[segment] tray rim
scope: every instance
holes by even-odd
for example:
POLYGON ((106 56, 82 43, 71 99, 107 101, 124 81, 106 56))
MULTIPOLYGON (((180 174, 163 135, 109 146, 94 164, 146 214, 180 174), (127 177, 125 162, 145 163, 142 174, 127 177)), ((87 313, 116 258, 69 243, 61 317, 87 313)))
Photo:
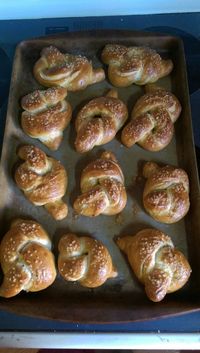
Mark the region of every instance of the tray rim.
MULTIPOLYGON (((104 34, 109 35, 116 33, 120 36, 126 34, 131 39, 133 35, 138 38, 145 37, 151 38, 156 36, 160 38, 164 37, 165 40, 172 39, 176 41, 182 50, 183 56, 182 58, 184 62, 184 80, 185 90, 189 112, 189 116, 190 128, 192 132, 192 128, 191 109, 190 105, 188 85, 187 77, 186 62, 185 58, 183 42, 181 38, 177 36, 169 35, 165 33, 151 32, 128 30, 116 30, 111 29, 107 30, 94 30, 84 31, 64 32, 57 34, 50 35, 37 37, 29 39, 19 42, 16 48, 12 67, 11 78, 7 108, 6 120, 2 145, 2 150, 0 164, 0 184, 1 182, 1 172, 4 159, 5 151, 5 143, 7 135, 9 135, 9 128, 8 130, 9 121, 8 117, 9 113, 10 102, 12 95, 12 90, 14 86, 14 76, 16 61, 16 59, 20 53, 21 48, 25 45, 30 45, 31 43, 58 39, 63 38, 69 38, 67 37, 76 38, 76 37, 87 38, 91 35, 93 39, 94 38, 104 34)), ((200 301, 198 300, 192 303, 184 310, 177 308, 175 312, 163 314, 152 316, 150 318, 140 319, 132 319, 113 321, 112 320, 100 321, 91 320, 86 319, 86 321, 82 320, 81 319, 81 323, 106 323, 110 322, 115 323, 120 323, 142 321, 149 321, 149 320, 162 318, 183 315, 181 314, 195 312, 200 310, 200 301)), ((193 151, 193 159, 196 178, 198 189, 195 196, 196 196, 200 205, 200 190, 196 157, 194 145, 194 138, 193 133, 191 135, 191 147, 193 151)), ((37 315, 32 314, 27 316, 46 319, 57 320, 66 322, 70 322, 72 319, 62 319, 54 318, 36 314, 37 315)), ((3 305, 0 299, 0 309, 5 309, 9 311, 20 315, 21 311, 16 310, 13 308, 9 308, 7 304, 3 305)), ((124 40, 120 37, 119 42, 124 40)))

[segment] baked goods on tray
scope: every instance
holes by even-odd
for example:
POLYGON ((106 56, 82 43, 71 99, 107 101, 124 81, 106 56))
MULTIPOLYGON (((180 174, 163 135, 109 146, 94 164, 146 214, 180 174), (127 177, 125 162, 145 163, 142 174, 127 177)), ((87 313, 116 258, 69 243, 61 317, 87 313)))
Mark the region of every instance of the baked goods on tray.
POLYGON ((183 287, 190 277, 191 269, 186 257, 180 251, 175 248, 170 237, 159 230, 150 228, 152 229, 144 229, 133 236, 127 236, 119 238, 117 241, 119 247, 127 256, 131 267, 139 281, 144 284, 146 293, 150 300, 157 302, 161 301, 167 293, 170 293, 178 290, 183 287))
POLYGON ((160 55, 154 50, 150 48, 146 47, 135 46, 127 47, 123 45, 115 44, 107 44, 103 49, 101 57, 103 62, 108 65, 108 76, 110 81, 114 86, 119 87, 127 87, 133 84, 142 85, 155 82, 162 77, 169 75, 173 68, 173 64, 171 60, 166 60, 162 59, 160 55))
POLYGON ((89 85, 99 82, 105 79, 105 74, 102 68, 93 69, 92 64, 85 56, 78 55, 74 55, 67 53, 61 53, 57 48, 53 46, 49 46, 42 49, 41 56, 37 61, 34 66, 33 72, 36 80, 42 85, 47 87, 58 86, 66 87, 70 91, 75 91, 85 89, 89 85))
POLYGON ((123 129, 121 137, 122 142, 125 146, 130 147, 136 143, 137 143, 145 149, 151 151, 159 151, 166 147, 170 142, 174 133, 174 124, 180 115, 181 111, 181 106, 177 98, 171 93, 165 90, 150 84, 147 88, 147 93, 139 98, 133 108, 131 115, 131 119, 123 129))
POLYGON ((58 247, 59 251, 58 262, 58 266, 59 272, 63 278, 67 281, 78 281, 82 286, 92 288, 101 286, 107 279, 112 278, 117 276, 117 272, 113 265, 111 257, 106 247, 99 241, 90 237, 86 236, 79 237, 72 233, 68 233, 60 239, 58 247))
POLYGON ((62 198, 65 194, 68 180, 67 173, 65 169, 60 162, 53 158, 48 156, 40 149, 32 145, 26 145, 19 148, 18 153, 19 158, 24 161, 17 167, 15 174, 15 180, 17 185, 24 193, 28 200, 36 206, 44 206, 51 215, 51 216, 57 220, 61 220, 67 216, 68 210, 66 203, 63 202, 62 198))
POLYGON ((74 203, 74 208, 77 213, 81 215, 88 216, 97 216, 101 214, 110 215, 114 215, 119 213, 123 210, 126 205, 127 200, 127 196, 124 184, 124 176, 122 171, 113 153, 106 151, 102 153, 101 157, 88 164, 81 174, 81 180, 80 184, 81 188, 81 195, 77 197, 74 203))
POLYGON ((26 291, 35 292, 40 291, 50 286, 54 281, 56 277, 56 271, 54 257, 53 253, 51 251, 51 242, 46 232, 39 223, 31 220, 16 219, 11 225, 10 230, 6 233, 1 242, 0 251, 0 261, 3 273, 3 281, 0 287, 0 296, 7 298, 12 297, 18 294, 22 291, 26 291))
POLYGON ((33 138, 39 139, 42 143, 52 150, 57 150, 62 140, 63 136, 63 132, 69 123, 71 119, 72 113, 71 105, 65 99, 67 95, 67 89, 63 87, 53 87, 46 90, 36 90, 23 97, 21 101, 21 105, 24 110, 21 116, 21 124, 23 129, 25 133, 33 138))
POLYGON ((143 193, 143 204, 146 211, 156 220, 160 222, 171 224, 176 222, 183 218, 187 213, 189 209, 190 204, 189 197, 189 181, 187 173, 183 169, 169 165, 159 167, 156 163, 152 162, 146 162, 143 169, 143 174, 147 181, 146 181, 143 193))
POLYGON ((128 117, 128 111, 125 104, 118 98, 118 92, 115 90, 110 90, 106 96, 102 97, 95 98, 91 100, 79 111, 76 119, 75 124, 77 135, 75 143, 76 150, 81 153, 86 152, 90 150, 95 146, 103 145, 109 142, 114 138, 116 134, 124 124, 128 117))

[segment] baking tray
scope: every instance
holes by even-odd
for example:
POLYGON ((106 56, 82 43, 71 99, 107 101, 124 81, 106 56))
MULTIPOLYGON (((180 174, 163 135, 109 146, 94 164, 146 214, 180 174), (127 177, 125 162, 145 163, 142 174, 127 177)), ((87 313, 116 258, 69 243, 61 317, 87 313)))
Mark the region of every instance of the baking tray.
MULTIPOLYGON (((11 220, 16 217, 32 218, 41 223, 48 232, 53 242, 53 250, 57 259, 57 245, 60 237, 68 231, 75 232, 80 235, 88 234, 100 240, 108 247, 118 271, 118 277, 109 280, 101 287, 94 289, 83 288, 79 284, 67 283, 58 275, 56 280, 52 286, 43 291, 35 293, 24 293, 9 299, 0 298, 0 308, 24 315, 82 323, 109 323, 126 322, 164 317, 199 310, 200 306, 200 248, 199 244, 200 236, 200 219, 199 215, 200 203, 199 183, 194 148, 186 69, 183 46, 180 38, 158 34, 141 32, 113 30, 109 31, 100 31, 65 33, 49 37, 43 37, 21 42, 16 49, 13 66, 2 155, 0 175, 0 232, 1 238, 9 228, 11 220), (94 67, 104 66, 100 60, 100 53, 106 43, 120 43, 126 45, 139 45, 148 46, 158 51, 162 56, 171 58, 174 63, 174 69, 171 75, 158 81, 159 85, 172 91, 179 99, 183 108, 181 116, 175 125, 175 135, 171 143, 161 152, 149 152, 136 145, 128 149, 120 143, 120 132, 113 141, 103 146, 96 147, 88 153, 82 155, 77 153, 74 148, 75 133, 74 120, 79 109, 92 98, 105 94, 112 86, 107 80, 90 86, 83 91, 68 93, 68 99, 73 108, 73 118, 69 127, 65 130, 63 141, 58 151, 54 152, 50 151, 38 141, 25 135, 20 127, 21 108, 19 103, 22 96, 38 88, 43 88, 35 80, 32 73, 34 63, 39 58, 41 49, 46 46, 51 45, 58 47, 61 51, 85 55, 92 60, 94 67), (140 229, 153 226, 169 234, 174 243, 188 258, 193 271, 188 284, 179 291, 169 295, 160 303, 154 303, 148 300, 143 289, 131 271, 127 261, 116 245, 115 238, 120 235, 133 234, 140 229), (13 179, 14 168, 17 161, 16 150, 18 146, 25 143, 32 143, 43 149, 46 153, 60 160, 67 170, 69 178, 69 184, 67 192, 64 198, 69 206, 69 215, 64 221, 54 221, 43 207, 36 207, 28 202, 21 191, 17 188, 13 179), (114 152, 125 175, 125 183, 128 195, 128 202, 126 207, 119 216, 99 216, 95 218, 76 216, 72 208, 73 202, 80 191, 80 173, 87 163, 100 156, 102 150, 109 150, 114 152), (141 201, 144 182, 139 176, 141 162, 150 160, 177 165, 185 169, 189 175, 190 183, 190 198, 191 204, 190 211, 184 219, 176 224, 166 225, 155 221, 145 213, 141 201)), ((126 103, 130 112, 137 98, 144 93, 143 87, 132 85, 131 87, 118 89, 119 97, 126 103)))

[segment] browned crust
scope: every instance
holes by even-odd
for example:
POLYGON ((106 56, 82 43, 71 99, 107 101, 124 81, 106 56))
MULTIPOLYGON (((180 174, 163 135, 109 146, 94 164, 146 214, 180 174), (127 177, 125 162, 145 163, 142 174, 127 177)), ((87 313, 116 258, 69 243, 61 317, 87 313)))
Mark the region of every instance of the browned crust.
POLYGON ((75 143, 76 150, 81 153, 86 152, 90 150, 97 145, 101 145, 105 144, 109 142, 114 138, 116 134, 124 124, 128 117, 128 113, 127 109, 125 105, 121 100, 117 98, 117 92, 113 90, 108 92, 107 97, 100 97, 93 99, 82 108, 78 114, 76 119, 75 124, 77 135, 75 143))
POLYGON ((41 53, 41 56, 35 64, 34 67, 33 72, 36 79, 39 83, 46 87, 59 86, 66 87, 70 91, 75 91, 85 89, 87 86, 105 79, 105 74, 103 68, 93 69, 92 64, 88 61, 86 57, 79 55, 64 54, 59 51, 56 47, 51 46, 43 49, 41 53))
POLYGON ((25 161, 15 170, 15 180, 17 185, 24 193, 27 198, 36 206, 44 206, 51 214, 55 219, 60 220, 66 217, 68 212, 67 205, 62 200, 67 188, 67 174, 65 169, 60 162, 52 158, 46 156, 46 154, 37 147, 30 145, 19 147, 18 154, 21 159, 25 161))
POLYGON ((146 293, 150 300, 157 302, 162 300, 166 294, 176 291, 183 287, 190 277, 191 271, 190 265, 184 255, 179 250, 175 249, 170 237, 157 229, 144 229, 133 236, 128 236, 117 239, 117 244, 119 247, 127 256, 132 269, 137 277, 145 286, 146 293))
POLYGON ((104 152, 100 158, 90 163, 83 171, 81 177, 81 188, 82 194, 75 200, 74 204, 74 208, 77 213, 83 215, 92 217, 93 216, 97 216, 101 214, 112 215, 117 214, 121 212, 125 206, 127 201, 127 196, 124 184, 124 177, 122 171, 113 154, 109 152, 104 152))
POLYGON ((58 267, 60 273, 63 278, 67 281, 79 281, 82 286, 92 288, 100 286, 109 278, 116 277, 117 273, 113 266, 112 260, 110 255, 106 247, 99 241, 95 239, 88 237, 78 237, 74 234, 70 233, 65 235, 60 239, 58 247, 59 248, 58 267))
POLYGON ((114 44, 107 44, 103 50, 101 57, 103 62, 108 65, 108 73, 109 79, 112 84, 117 87, 125 87, 129 86, 134 83, 138 85, 144 85, 148 83, 152 83, 157 81, 158 79, 167 75, 171 72, 173 68, 173 64, 171 60, 166 60, 162 59, 160 55, 154 50, 147 47, 126 47, 122 45, 114 44))
POLYGON ((4 276, 3 282, 0 287, 0 296, 8 298, 16 295, 24 290, 33 292, 43 290, 52 284, 56 277, 56 271, 54 257, 50 250, 51 246, 51 242, 47 234, 40 224, 34 221, 18 219, 11 226, 10 230, 6 233, 1 242, 0 251, 0 261, 4 276))
POLYGON ((167 223, 174 223, 178 221, 184 217, 187 213, 189 209, 190 205, 189 196, 189 180, 186 172, 182 169, 168 165, 163 167, 156 166, 158 167, 154 168, 151 167, 152 162, 148 162, 144 167, 145 175, 147 178, 143 193, 143 203, 146 210, 154 219, 160 222, 167 223))

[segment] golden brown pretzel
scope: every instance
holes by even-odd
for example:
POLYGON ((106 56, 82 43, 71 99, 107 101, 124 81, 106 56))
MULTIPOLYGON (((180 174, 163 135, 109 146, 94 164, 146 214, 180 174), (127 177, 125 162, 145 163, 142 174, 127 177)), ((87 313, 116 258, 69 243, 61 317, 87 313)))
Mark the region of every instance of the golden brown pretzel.
POLYGON ((170 142, 174 133, 174 124, 180 115, 181 111, 181 106, 177 98, 171 93, 159 88, 150 87, 147 89, 151 92, 140 97, 133 108, 130 121, 123 129, 121 137, 122 143, 130 148, 133 144, 137 143, 145 149, 152 151, 159 151, 166 147, 170 142))
POLYGON ((75 234, 69 233, 61 238, 58 245, 59 251, 58 264, 58 268, 61 275, 65 280, 70 281, 79 281, 82 286, 92 288, 100 286, 109 278, 117 277, 117 272, 113 266, 112 260, 110 255, 106 247, 99 241, 86 236, 82 237, 77 237, 75 234))
POLYGON ((103 68, 93 69, 92 64, 85 56, 77 55, 72 55, 67 53, 63 54, 54 46, 43 48, 40 59, 35 63, 33 72, 35 77, 38 82, 44 86, 50 87, 53 86, 59 86, 66 87, 70 91, 74 91, 81 90, 85 88, 89 85, 99 82, 105 79, 105 74, 103 68))
POLYGON ((4 276, 3 282, 0 287, 0 296, 7 298, 15 296, 23 290, 33 292, 39 291, 45 289, 53 283, 56 277, 56 271, 54 259, 54 256, 50 250, 51 248, 51 242, 47 234, 40 224, 34 221, 28 220, 16 219, 11 225, 10 229, 3 238, 0 245, 0 261, 4 276))
POLYGON ((97 216, 101 214, 112 215, 120 213, 126 205, 127 197, 124 185, 124 177, 122 171, 120 167, 117 163, 115 156, 110 152, 103 152, 100 158, 90 163, 83 171, 81 177, 81 190, 82 194, 75 200, 74 204, 74 208, 77 213, 82 215, 89 216, 97 216))
POLYGON ((51 149, 54 150, 58 149, 63 137, 63 131, 67 126, 71 119, 72 114, 72 110, 70 105, 65 99, 67 92, 66 88, 60 87, 53 87, 46 90, 37 90, 27 95, 22 98, 21 103, 22 107, 25 111, 22 112, 21 121, 22 127, 25 133, 33 138, 37 138, 44 144, 51 149))
POLYGON ((144 177, 147 178, 143 193, 143 203, 146 210, 154 219, 160 222, 167 223, 174 223, 178 221, 184 217, 188 211, 190 206, 189 195, 189 181, 186 172, 182 169, 168 165, 163 167, 159 167, 156 163, 151 162, 147 162, 144 166, 143 173, 144 177))
POLYGON ((129 86, 134 83, 138 85, 144 85, 147 83, 152 83, 157 81, 158 79, 167 75, 171 72, 173 68, 173 64, 171 60, 163 60, 159 54, 154 50, 147 47, 127 47, 122 45, 114 44, 107 44, 103 50, 102 55, 102 61, 108 65, 108 76, 110 81, 114 86, 121 87, 125 87, 129 86))
POLYGON ((27 146, 20 147, 18 153, 19 158, 25 161, 16 169, 15 178, 17 185, 24 193, 28 200, 37 206, 44 206, 47 210, 56 220, 60 220, 66 217, 68 212, 67 205, 61 200, 66 191, 68 179, 67 178, 67 174, 65 168, 56 160, 47 156, 43 151, 36 147, 31 145, 25 145, 27 146))
POLYGON ((128 118, 128 112, 126 107, 124 103, 118 98, 118 94, 116 90, 112 90, 108 92, 107 97, 101 97, 93 99, 81 109, 77 116, 75 123, 77 134, 75 145, 77 151, 82 153, 91 150, 95 146, 106 144, 112 140, 128 118))
POLYGON ((123 237, 117 240, 118 247, 128 256, 128 258, 130 265, 139 281, 144 284, 146 293, 150 300, 157 302, 161 301, 167 293, 170 293, 176 291, 185 285, 188 280, 191 273, 191 268, 186 258, 179 250, 175 249, 173 244, 170 238, 162 232, 156 229, 145 229, 132 236, 123 237))

